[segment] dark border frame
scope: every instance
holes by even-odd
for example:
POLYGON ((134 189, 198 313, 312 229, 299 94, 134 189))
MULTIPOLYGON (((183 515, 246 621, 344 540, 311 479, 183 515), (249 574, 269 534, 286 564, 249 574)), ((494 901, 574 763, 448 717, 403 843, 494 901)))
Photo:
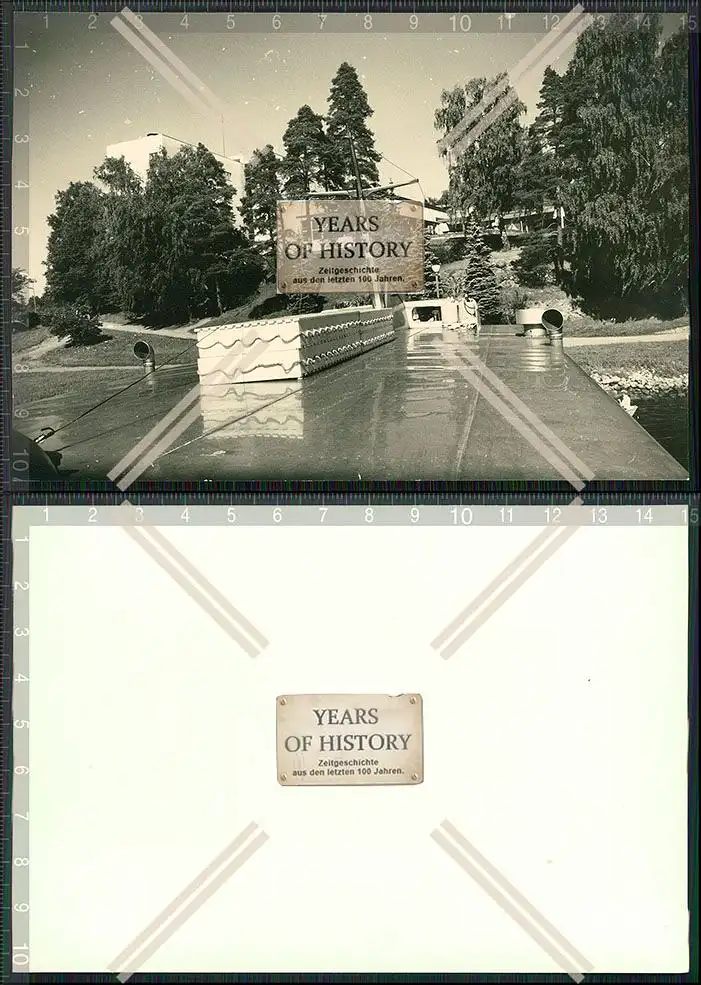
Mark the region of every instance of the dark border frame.
MULTIPOLYGON (((287 502, 351 502, 355 500, 426 502, 454 501, 472 503, 483 501, 570 502, 573 492, 567 483, 246 483, 218 483, 214 493, 211 483, 164 483, 154 492, 145 481, 130 486, 129 499, 138 502, 249 502, 253 499, 275 505, 287 502)), ((11 340, 4 331, 0 364, 2 425, 2 496, 0 500, 0 566, 2 570, 2 708, 0 752, 3 777, 10 780, 12 757, 12 546, 10 537, 12 506, 34 502, 84 505, 119 502, 124 498, 108 482, 82 483, 79 489, 66 483, 32 484, 25 489, 10 486, 9 439, 11 416, 10 388, 5 384, 10 372, 11 340)), ((698 982, 698 871, 699 813, 698 760, 699 526, 690 526, 689 633, 689 856, 690 970, 688 974, 586 975, 586 983, 698 982)), ((26 0, 2 4, 0 27, 2 54, 2 324, 10 324, 11 225, 12 77, 13 12, 118 12, 124 0, 26 0)), ((139 10, 154 8, 160 12, 183 12, 194 7, 201 12, 365 12, 428 13, 495 12, 506 6, 503 2, 452 2, 448 0, 344 0, 300 0, 294 3, 275 0, 206 0, 200 4, 159 0, 153 3, 136 3, 139 10)), ((697 507, 699 488, 699 405, 698 382, 699 348, 698 255, 693 253, 690 268, 690 483, 591 483, 583 495, 584 501, 598 503, 657 501, 690 497, 697 507)), ((274 974, 164 975, 134 974, 132 982, 260 982, 319 983, 430 982, 440 977, 428 974, 274 974)), ((9 892, 2 894, 2 979, 13 982, 115 983, 116 976, 109 974, 36 974, 11 972, 11 901, 9 892)), ((698 200, 699 54, 698 34, 690 35, 691 245, 699 242, 698 200)), ((672 0, 664 4, 640 0, 585 0, 583 6, 593 12, 698 12, 698 3, 672 0)), ((440 976, 442 982, 570 982, 568 975, 454 974, 440 976)), ((11 822, 11 791, 9 782, 3 785, 1 824, 3 887, 10 888, 11 822)), ((565 13, 573 4, 564 0, 509 0, 510 11, 565 13)))

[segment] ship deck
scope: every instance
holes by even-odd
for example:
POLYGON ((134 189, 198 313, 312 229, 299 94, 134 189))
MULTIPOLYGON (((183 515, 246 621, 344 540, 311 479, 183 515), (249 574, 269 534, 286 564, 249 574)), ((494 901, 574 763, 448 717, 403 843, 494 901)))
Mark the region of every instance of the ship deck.
MULTIPOLYGON (((598 480, 685 480, 688 472, 557 346, 516 336, 516 326, 487 326, 476 344, 456 340, 456 336, 428 323, 416 329, 398 331, 397 340, 317 375, 280 384, 254 384, 202 387, 189 404, 191 422, 139 477, 149 481, 263 480, 422 480, 559 480, 563 471, 544 454, 541 437, 530 441, 466 375, 475 371, 468 356, 476 356, 526 407, 598 480)), ((157 370, 153 382, 143 381, 53 436, 42 447, 62 453, 61 472, 66 479, 103 479, 199 382, 193 368, 157 370)), ((31 416, 22 421, 22 430, 33 437, 45 426, 59 428, 110 393, 108 389, 83 402, 65 394, 27 406, 31 416)))

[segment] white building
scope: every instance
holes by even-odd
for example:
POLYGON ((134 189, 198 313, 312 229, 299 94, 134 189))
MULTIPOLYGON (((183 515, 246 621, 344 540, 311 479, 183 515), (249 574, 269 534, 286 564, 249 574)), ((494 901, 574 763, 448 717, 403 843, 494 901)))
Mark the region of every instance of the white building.
MULTIPOLYGON (((148 170, 151 155, 164 149, 169 154, 175 154, 184 146, 195 146, 164 134, 152 132, 140 138, 106 146, 106 155, 110 157, 123 158, 144 181, 148 170)), ((244 193, 244 163, 241 159, 227 157, 211 152, 218 162, 223 166, 230 184, 235 188, 235 195, 232 203, 238 217, 238 205, 244 193)))

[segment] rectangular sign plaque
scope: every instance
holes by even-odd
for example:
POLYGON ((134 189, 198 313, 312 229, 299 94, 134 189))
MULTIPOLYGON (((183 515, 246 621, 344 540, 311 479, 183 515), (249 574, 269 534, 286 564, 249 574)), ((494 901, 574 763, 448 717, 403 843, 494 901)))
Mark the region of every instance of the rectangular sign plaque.
POLYGON ((279 201, 277 208, 277 274, 278 292, 287 294, 308 293, 328 294, 354 292, 379 292, 410 293, 421 292, 424 287, 424 243, 422 203, 397 200, 344 200, 279 201))
POLYGON ((286 786, 331 785, 417 784, 423 782, 423 731, 421 695, 413 693, 397 695, 355 695, 341 694, 285 695, 277 698, 277 767, 279 784, 286 786))

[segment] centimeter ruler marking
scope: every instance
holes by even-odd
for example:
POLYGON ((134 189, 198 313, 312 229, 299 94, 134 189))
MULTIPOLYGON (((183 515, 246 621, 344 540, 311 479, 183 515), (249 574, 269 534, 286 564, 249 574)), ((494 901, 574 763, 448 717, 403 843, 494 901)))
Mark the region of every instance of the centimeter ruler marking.
POLYGON ((667 502, 653 501, 643 497, 633 504, 583 502, 579 505, 571 505, 572 495, 568 502, 531 504, 501 502, 490 505, 449 500, 443 503, 419 503, 405 502, 400 505, 377 501, 368 496, 349 505, 323 497, 312 503, 301 503, 297 500, 260 503, 224 501, 208 504, 188 502, 160 504, 127 500, 120 505, 102 503, 73 505, 60 504, 15 506, 14 514, 21 515, 26 526, 118 526, 140 525, 161 526, 231 526, 236 524, 250 526, 338 526, 375 524, 379 526, 526 526, 541 527, 553 524, 591 526, 696 526, 699 522, 698 498, 667 502))
MULTIPOLYGON (((94 13, 118 13, 126 5, 141 14, 169 14, 180 19, 187 13, 191 16, 234 13, 244 15, 280 15, 280 22, 272 29, 283 33, 300 15, 315 18, 319 15, 363 15, 367 13, 418 18, 439 15, 463 14, 502 16, 507 12, 514 15, 565 14, 576 5, 570 0, 512 0, 508 3, 489 0, 462 0, 458 2, 435 0, 315 0, 308 2, 302 0, 292 5, 282 0, 208 0, 200 3, 163 0, 140 0, 129 3, 118 0, 15 0, 14 14, 34 13, 43 15, 57 13, 89 14, 94 13), (285 15, 289 24, 281 22, 285 15)), ((655 13, 683 14, 697 11, 696 0, 592 0, 581 5, 590 13, 601 15, 620 13, 645 15, 655 13)), ((169 29, 187 31, 194 27, 194 20, 186 24, 173 24, 169 29)), ((451 28, 454 32, 467 33, 472 29, 464 22, 451 28)), ((334 30, 342 27, 330 17, 323 29, 334 30)), ((420 29, 420 21, 406 24, 403 30, 412 31, 420 29)), ((508 30, 518 33, 518 26, 516 17, 508 30)), ((249 29, 270 25, 249 25, 249 29)), ((313 29, 318 33, 319 25, 315 22, 313 29)), ((240 26, 247 26, 244 18, 240 26)))
POLYGON ((11 970, 15 973, 30 972, 30 915, 29 892, 30 887, 29 790, 29 727, 30 717, 29 694, 30 672, 30 613, 29 590, 30 586, 29 553, 32 518, 25 509, 14 509, 12 515, 12 533, 13 555, 12 570, 13 604, 12 705, 12 754, 10 758, 12 772, 11 823, 11 890, 12 912, 11 937, 12 941, 11 970))

